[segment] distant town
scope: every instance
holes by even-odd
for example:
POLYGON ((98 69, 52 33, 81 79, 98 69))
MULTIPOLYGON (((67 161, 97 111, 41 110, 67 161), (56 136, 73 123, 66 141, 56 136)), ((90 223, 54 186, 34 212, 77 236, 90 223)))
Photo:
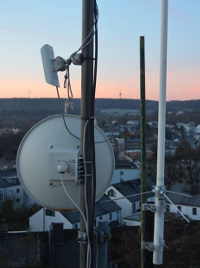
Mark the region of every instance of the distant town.
MULTIPOLYGON (((59 267, 79 267, 78 259, 71 261, 72 255, 78 252, 77 231, 80 227, 79 212, 61 212, 49 210, 38 205, 27 195, 20 183, 16 169, 16 157, 18 148, 22 139, 29 129, 40 121, 50 116, 59 115, 60 111, 57 99, 0 99, 0 267, 59 267), (32 243, 32 254, 25 249, 28 243, 32 243), (56 232, 62 234, 55 237, 56 232), (18 254, 13 253, 18 249, 18 254)), ((115 158, 115 168, 111 184, 101 198, 95 203, 94 226, 98 226, 98 221, 104 219, 108 221, 111 232, 111 236, 109 240, 109 267, 139 267, 140 263, 140 228, 141 220, 140 216, 141 206, 140 194, 141 190, 141 154, 140 101, 124 99, 97 99, 95 104, 97 118, 95 122, 110 139, 115 158)), ((200 257, 196 250, 199 246, 200 236, 200 124, 200 100, 192 101, 172 101, 167 103, 165 154, 165 183, 170 201, 166 199, 166 246, 170 248, 165 250, 163 267, 200 267, 200 257), (190 221, 189 225, 178 212, 175 207, 190 221), (172 253, 176 248, 176 254, 172 253)), ((146 101, 146 152, 147 174, 147 190, 151 191, 155 185, 156 179, 158 116, 158 101, 146 101)), ((80 115, 80 100, 75 98, 73 111, 69 107, 66 113, 80 115)), ((154 202, 153 192, 147 195, 148 202, 154 202)), ((62 99, 63 109, 66 100, 62 99)))

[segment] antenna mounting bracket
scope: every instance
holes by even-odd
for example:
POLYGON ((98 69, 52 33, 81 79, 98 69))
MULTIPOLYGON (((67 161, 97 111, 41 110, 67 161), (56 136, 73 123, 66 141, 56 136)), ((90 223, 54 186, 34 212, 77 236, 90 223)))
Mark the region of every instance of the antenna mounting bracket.
POLYGON ((160 245, 154 245, 153 242, 150 242, 142 241, 141 246, 142 249, 146 249, 150 251, 163 251, 163 249, 165 245, 165 241, 163 239, 163 243, 160 245))
POLYGON ((147 211, 156 212, 156 208, 155 204, 150 204, 147 203, 143 204, 143 211, 147 211))

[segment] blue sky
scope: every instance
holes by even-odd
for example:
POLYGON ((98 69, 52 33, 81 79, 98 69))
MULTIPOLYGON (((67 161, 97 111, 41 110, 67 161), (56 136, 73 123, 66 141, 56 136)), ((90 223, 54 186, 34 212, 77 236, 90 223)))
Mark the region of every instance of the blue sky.
MULTIPOLYGON (((80 46, 81 42, 82 12, 82 1, 78 0, 69 1, 37 0, 0 0, 0 31, 1 39, 0 43, 1 53, 0 96, 9 98, 16 97, 29 97, 29 91, 32 98, 48 97, 56 97, 55 88, 45 83, 40 54, 40 48, 45 44, 53 45, 55 54, 66 58, 80 46)), ((111 98, 119 98, 119 92, 122 91, 122 97, 136 99, 140 97, 139 64, 139 36, 145 36, 146 71, 146 99, 158 100, 159 78, 160 38, 161 0, 100 0, 98 3, 100 16, 99 21, 99 60, 97 92, 97 97, 111 98)), ((200 0, 169 0, 168 56, 168 69, 167 100, 200 99, 200 48, 200 0)), ((80 83, 80 66, 71 66, 71 81, 75 98, 80 96, 81 92, 80 83)), ((63 79, 64 73, 59 74, 61 87, 61 96, 65 97, 66 93, 63 87, 63 79)))

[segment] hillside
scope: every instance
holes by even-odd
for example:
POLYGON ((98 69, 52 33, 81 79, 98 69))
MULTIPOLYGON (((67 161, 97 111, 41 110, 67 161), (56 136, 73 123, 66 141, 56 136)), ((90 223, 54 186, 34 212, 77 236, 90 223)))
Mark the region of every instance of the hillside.
MULTIPOLYGON (((27 99, 29 98, 14 98, 10 99, 0 99, 0 112, 5 111, 15 111, 19 110, 28 111, 42 111, 46 110, 51 111, 58 111, 59 109, 58 100, 55 98, 27 99)), ((99 110, 110 109, 114 108, 121 109, 125 109, 140 110, 140 100, 134 99, 96 99, 95 107, 99 110)), ((191 100, 189 101, 171 101, 167 102, 167 110, 173 111, 188 110, 193 110, 200 111, 200 100, 191 100)), ((158 102, 156 101, 146 100, 146 110, 149 111, 158 110, 158 102)), ((80 99, 74 99, 75 113, 80 113, 80 99)), ((64 103, 65 99, 61 99, 62 103, 64 103)))

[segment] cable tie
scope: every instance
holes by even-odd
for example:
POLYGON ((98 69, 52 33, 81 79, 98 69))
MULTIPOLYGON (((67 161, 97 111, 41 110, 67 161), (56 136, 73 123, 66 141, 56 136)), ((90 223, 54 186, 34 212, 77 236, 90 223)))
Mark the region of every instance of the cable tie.
POLYGON ((95 60, 95 58, 85 57, 82 58, 84 62, 85 58, 87 60, 95 60))
POLYGON ((94 175, 92 174, 85 174, 83 175, 79 176, 81 177, 90 177, 94 175))
POLYGON ((81 117, 81 120, 90 121, 94 121, 96 119, 93 117, 87 118, 81 117))

